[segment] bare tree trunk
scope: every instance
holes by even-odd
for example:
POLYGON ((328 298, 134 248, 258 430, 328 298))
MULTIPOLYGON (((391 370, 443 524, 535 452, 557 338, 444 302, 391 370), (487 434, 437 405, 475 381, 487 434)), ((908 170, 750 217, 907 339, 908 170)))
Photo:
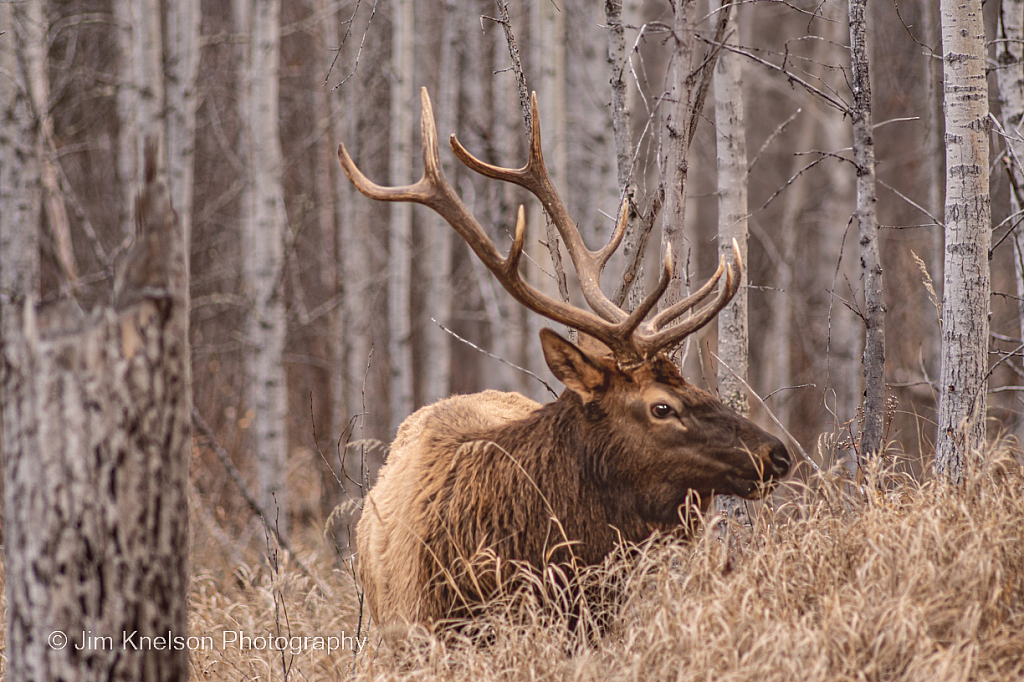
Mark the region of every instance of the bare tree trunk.
MULTIPOLYGON (((413 411, 413 368, 411 342, 411 274, 412 206, 406 202, 390 204, 389 249, 389 351, 391 366, 391 435, 397 432, 398 425, 413 411)), ((396 186, 412 183, 413 124, 415 89, 413 81, 415 28, 412 0, 393 0, 392 20, 391 139, 390 147, 391 185, 396 186)))
POLYGON ((622 20, 622 0, 605 0, 605 11, 608 35, 607 58, 610 74, 612 122, 616 155, 617 185, 621 194, 627 199, 632 198, 629 190, 632 171, 632 138, 630 126, 630 112, 626 105, 627 83, 625 76, 628 63, 625 40, 625 31, 622 20))
MULTIPOLYGON (((532 4, 531 40, 533 49, 531 56, 532 65, 537 77, 535 84, 540 118, 543 123, 545 161, 553 183, 561 196, 566 196, 568 164, 566 125, 566 39, 565 14, 552 2, 538 2, 532 4)), ((532 233, 533 257, 536 263, 546 265, 537 268, 539 280, 533 284, 553 297, 568 301, 568 285, 560 249, 561 240, 554 225, 543 209, 530 212, 528 235, 532 233)), ((570 339, 574 338, 575 330, 569 330, 570 339)))
MULTIPOLYGON (((246 353, 248 398, 255 417, 252 421, 252 444, 257 463, 261 506, 275 512, 275 518, 264 520, 286 537, 288 532, 286 473, 287 449, 287 389, 283 358, 287 331, 283 285, 285 211, 282 180, 283 164, 278 125, 280 0, 254 0, 237 16, 251 19, 251 38, 240 103, 249 107, 241 113, 246 163, 252 178, 243 193, 242 230, 243 272, 252 307, 248 315, 247 340, 250 346, 246 353)), ((242 26, 243 32, 248 34, 250 27, 242 26)))
POLYGON ((989 261, 991 218, 989 187, 988 95, 985 71, 985 40, 981 0, 940 0, 945 90, 946 181, 944 286, 942 320, 942 355, 936 460, 936 472, 954 482, 963 481, 964 457, 984 445, 985 431, 990 282, 989 261))
MULTIPOLYGON (((119 121, 118 144, 118 175, 126 207, 140 187, 142 179, 141 142, 159 131, 162 127, 164 98, 160 0, 114 0, 114 12, 118 25, 118 56, 119 80, 117 90, 117 108, 119 121)), ((123 235, 132 235, 131 212, 126 208, 122 214, 123 235)))
MULTIPOLYGON (((631 208, 622 249, 625 262, 630 263, 645 246, 645 239, 640 233, 640 217, 635 209, 636 182, 633 176, 633 146, 630 113, 626 100, 628 92, 626 76, 629 65, 625 41, 625 33, 622 16, 623 6, 622 0, 605 0, 605 11, 608 34, 607 59, 610 71, 612 124, 616 156, 616 180, 621 202, 630 202, 631 208)), ((621 303, 630 311, 643 299, 643 265, 641 261, 627 292, 623 292, 621 303)), ((628 286, 625 280, 621 286, 628 286)))
POLYGON ((65 294, 77 288, 78 271, 71 236, 69 223, 60 189, 52 120, 50 109, 50 86, 47 56, 49 22, 43 0, 30 0, 25 3, 24 29, 32 36, 25 46, 25 61, 27 86, 33 112, 39 128, 36 138, 37 149, 36 156, 40 165, 40 178, 42 190, 43 214, 53 245, 56 258, 65 280, 61 287, 65 294))
POLYGON ((200 27, 201 17, 199 0, 176 0, 167 4, 167 56, 165 96, 167 110, 165 124, 168 174, 173 204, 178 214, 183 232, 187 267, 189 266, 191 247, 196 125, 196 89, 200 52, 200 27))
MULTIPOLYGON (((928 117, 925 141, 925 163, 928 170, 928 209, 935 217, 943 213, 945 177, 943 91, 942 55, 927 54, 924 60, 928 117)), ((944 237, 942 226, 937 224, 932 229, 933 236, 931 253, 927 260, 932 281, 938 296, 942 296, 944 237)), ((926 344, 926 366, 931 382, 937 381, 940 369, 941 347, 941 334, 928 334, 926 344)), ((937 3, 925 2, 922 7, 925 40, 930 44, 935 44, 941 36, 937 3)))
MULTIPOLYGON (((426 281, 426 304, 428 312, 437 322, 427 320, 425 339, 427 365, 424 398, 427 404, 449 395, 451 364, 450 336, 439 325, 450 328, 452 300, 451 275, 452 230, 440 216, 432 213, 428 221, 424 258, 429 265, 426 281)), ((457 3, 452 0, 445 0, 442 24, 440 71, 440 89, 437 109, 437 123, 443 137, 456 131, 459 87, 460 80, 458 48, 465 41, 457 3)), ((446 155, 443 159, 452 158, 446 155)))
POLYGON ((885 356, 884 333, 885 309, 881 264, 878 245, 878 230, 876 214, 875 160, 872 133, 872 108, 867 39, 866 0, 849 0, 849 16, 853 106, 851 113, 854 139, 853 145, 857 170, 857 194, 855 214, 859 233, 861 278, 863 282, 865 306, 864 314, 865 340, 863 363, 865 386, 863 409, 864 423, 860 444, 860 454, 863 459, 881 453, 883 445, 885 413, 885 356))
MULTIPOLYGON (((1001 106, 1001 117, 1005 135, 1004 139, 1009 153, 1008 168, 1011 178, 1010 213, 1017 216, 1012 236, 1014 269, 1016 285, 1020 337, 1024 340, 1024 224, 1019 215, 1024 208, 1024 128, 1024 0, 1003 0, 1000 6, 998 34, 1000 39, 998 44, 996 60, 1000 67, 996 72, 1001 106)), ((1018 421, 1018 437, 1024 442, 1024 419, 1018 421)))
POLYGON ((24 308, 24 322, 16 339, 8 339, 2 394, 9 396, 6 505, 7 680, 187 680, 188 509, 187 491, 190 456, 190 402, 187 381, 187 311, 183 301, 186 285, 182 238, 163 182, 153 182, 139 201, 139 230, 119 308, 102 307, 87 319, 76 318, 61 301, 36 313, 31 303, 24 308))
MULTIPOLYGON (((716 106, 715 114, 718 166, 718 231, 719 253, 728 260, 732 257, 732 240, 737 240, 743 260, 747 261, 747 159, 740 55, 728 51, 720 55, 716 65, 714 79, 716 106)), ((744 382, 747 378, 749 361, 748 344, 747 271, 744 267, 737 294, 718 316, 718 353, 721 359, 718 372, 719 400, 745 416, 749 414, 749 406, 744 382)), ((727 26, 727 35, 736 31, 736 12, 731 2, 718 0, 712 6, 730 14, 727 26)))
MULTIPOLYGON (((747 208, 748 182, 746 136, 742 82, 742 56, 724 50, 719 56, 714 73, 718 200, 718 250, 721 257, 731 261, 733 240, 738 244, 743 262, 747 262, 748 241, 747 208)), ((736 295, 717 317, 719 358, 717 375, 719 400, 744 416, 749 416, 749 404, 745 385, 749 375, 747 270, 744 266, 736 295)), ((735 40, 738 25, 736 8, 730 0, 712 0, 711 9, 726 14, 726 38, 735 40)), ((721 496, 718 502, 730 517, 744 519, 745 508, 739 499, 731 496, 721 496)))
MULTIPOLYGON (((663 170, 665 177, 666 196, 662 219, 662 253, 669 250, 672 267, 672 277, 667 290, 658 303, 659 310, 667 308, 682 299, 686 265, 685 224, 685 206, 691 119, 693 115, 693 84, 690 80, 695 39, 694 24, 696 0, 675 0, 673 29, 672 34, 673 48, 662 106, 666 109, 663 135, 667 140, 663 170)), ((673 357, 678 363, 682 356, 678 351, 673 351, 673 357)))
MULTIPOLYGON (((39 296, 39 238, 41 191, 36 121, 29 96, 27 59, 31 53, 27 42, 42 41, 45 35, 26 22, 27 5, 20 3, 0 3, 0 26, 6 27, 7 34, 0 39, 0 105, 0 116, 5 123, 0 133, 0 386, 8 386, 7 377, 17 359, 15 341, 20 334, 22 312, 26 300, 39 296)), ((0 393, 0 461, 6 461, 13 443, 17 440, 15 395, 3 389, 0 393)))
MULTIPOLYGON (((473 274, 490 330, 491 353, 541 374, 547 369, 539 350, 539 330, 544 322, 507 297, 479 260, 470 256, 468 265, 473 274)), ((514 73, 507 73, 500 79, 487 72, 473 79, 466 89, 469 115, 480 106, 494 113, 486 117, 488 133, 494 142, 496 160, 522 159, 524 125, 514 73)), ((456 167, 466 188, 480 188, 471 193, 471 211, 487 216, 487 224, 493 226, 492 236, 501 244, 508 244, 509 236, 500 230, 510 219, 512 208, 521 196, 504 183, 494 184, 478 175, 456 167), (492 192, 496 195, 498 201, 491 201, 492 192)), ((536 384, 504 363, 488 363, 492 369, 487 385, 504 390, 519 390, 532 397, 542 398, 536 384)), ((497 39, 488 44, 480 35, 482 44, 468 46, 467 53, 473 55, 489 46, 495 64, 505 64, 509 56, 507 40, 497 39)), ((543 250, 537 224, 533 223, 527 229, 528 248, 533 248, 540 263, 550 263, 548 252, 543 250)), ((551 277, 530 263, 529 276, 539 278, 533 283, 553 289, 551 277)), ((533 10, 525 4, 520 4, 512 10, 511 22, 515 25, 525 24, 520 15, 533 10)), ((477 33, 471 25, 469 31, 471 36, 477 33)))
MULTIPOLYGON (((855 417, 863 395, 861 356, 862 329, 855 315, 843 302, 857 297, 852 285, 857 279, 854 239, 850 237, 852 224, 844 219, 855 212, 855 192, 851 192, 847 166, 837 162, 824 162, 824 166, 831 191, 822 199, 819 222, 825 236, 824 250, 832 260, 823 266, 818 275, 822 280, 811 280, 815 284, 821 281, 830 292, 827 338, 825 403, 830 412, 834 412, 838 427, 843 427, 855 417), (829 406, 829 397, 834 393, 834 404, 829 406)), ((821 108, 818 149, 837 151, 852 148, 852 129, 845 119, 824 105, 817 103, 821 108)), ((826 22, 822 35, 834 45, 843 44, 849 37, 848 16, 841 3, 828 3, 822 8, 826 22)), ((833 54, 823 46, 822 61, 833 54)), ((802 283, 798 275, 793 282, 799 287, 802 283)), ((797 240, 805 240, 809 235, 800 235, 797 240)), ((807 256, 806 250, 796 258, 807 256)))

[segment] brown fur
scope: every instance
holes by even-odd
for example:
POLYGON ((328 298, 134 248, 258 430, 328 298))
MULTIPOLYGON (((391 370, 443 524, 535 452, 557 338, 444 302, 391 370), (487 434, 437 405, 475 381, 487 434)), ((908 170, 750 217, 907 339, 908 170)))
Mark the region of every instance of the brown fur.
POLYGON ((713 491, 753 496, 763 490, 762 481, 785 475, 789 457, 781 443, 707 394, 687 383, 666 358, 659 357, 631 371, 618 370, 613 360, 587 354, 551 332, 541 335, 546 358, 553 372, 569 387, 555 402, 543 406, 518 394, 491 391, 449 398, 418 410, 402 424, 375 488, 369 493, 357 532, 360 576, 371 613, 390 638, 398 638, 409 624, 432 626, 441 619, 468 615, 473 605, 488 598, 496 586, 493 557, 540 567, 549 562, 567 562, 571 557, 564 541, 571 540, 576 562, 598 564, 620 540, 637 543, 656 531, 680 528, 680 510, 693 490, 706 505, 713 491), (652 416, 651 404, 670 402, 678 417, 662 421, 652 416))

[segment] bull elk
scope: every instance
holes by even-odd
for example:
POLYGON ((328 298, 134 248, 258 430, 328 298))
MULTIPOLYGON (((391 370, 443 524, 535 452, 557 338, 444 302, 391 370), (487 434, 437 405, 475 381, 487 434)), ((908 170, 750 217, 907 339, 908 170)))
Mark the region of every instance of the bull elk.
POLYGON ((529 158, 523 169, 500 168, 477 160, 451 135, 453 152, 472 171, 521 186, 539 199, 564 241, 591 312, 545 295, 525 281, 518 270, 525 237, 524 211, 521 206, 509 255, 503 257, 448 181, 440 165, 436 127, 426 89, 421 90, 424 172, 417 184, 399 187, 381 187, 363 176, 341 144, 337 153, 345 174, 361 193, 376 200, 422 203, 443 216, 515 299, 536 313, 597 339, 611 352, 587 351, 545 328, 539 336, 549 369, 566 387, 557 400, 543 406, 519 394, 493 391, 447 398, 419 410, 403 421, 377 482, 367 496, 357 531, 358 571, 371 614, 392 639, 416 623, 433 629, 439 622, 466 617, 495 591, 502 577, 473 571, 483 557, 541 568, 550 562, 600 563, 620 541, 640 542, 655 532, 681 529, 681 509, 695 493, 703 510, 714 492, 753 498, 763 494, 788 472, 791 458, 781 442, 685 379, 664 353, 713 319, 737 291, 742 263, 734 243, 735 270, 722 259, 714 276, 696 292, 646 320, 669 284, 672 268, 666 253, 658 286, 631 312, 624 311, 600 290, 600 274, 625 235, 627 210, 623 207, 609 244, 594 253, 587 248, 545 170, 535 94, 529 158), (719 284, 717 297, 699 308, 719 284))

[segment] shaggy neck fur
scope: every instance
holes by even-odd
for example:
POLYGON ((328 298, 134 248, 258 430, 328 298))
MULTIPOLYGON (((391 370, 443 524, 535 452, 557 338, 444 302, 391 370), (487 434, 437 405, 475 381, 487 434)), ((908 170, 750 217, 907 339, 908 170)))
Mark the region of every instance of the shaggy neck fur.
POLYGON ((465 598, 487 597, 481 593, 495 588, 493 558, 525 562, 538 569, 551 562, 569 564, 574 560, 582 566, 601 562, 618 540, 639 541, 650 535, 650 526, 641 519, 636 493, 614 463, 623 461, 627 446, 602 424, 608 423, 596 405, 584 405, 576 394, 567 390, 560 398, 517 422, 462 435, 447 474, 448 478, 431 504, 434 517, 440 521, 433 537, 425 539, 424 551, 436 566, 460 566, 463 570, 445 579, 431 581, 441 592, 434 595, 444 601, 453 578, 465 598))

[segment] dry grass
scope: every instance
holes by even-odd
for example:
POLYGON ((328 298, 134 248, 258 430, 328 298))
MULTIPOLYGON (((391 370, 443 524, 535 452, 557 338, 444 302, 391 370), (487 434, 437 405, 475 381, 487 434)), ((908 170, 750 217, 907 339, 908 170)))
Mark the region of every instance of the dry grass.
POLYGON ((832 473, 816 479, 781 509, 763 508, 752 531, 732 528, 732 540, 711 532, 693 546, 671 541, 652 542, 629 560, 619 560, 591 578, 623 584, 623 595, 606 631, 597 642, 578 643, 562 622, 548 623, 534 613, 517 626, 504 617, 492 621, 491 641, 482 647, 427 638, 403 654, 387 652, 359 667, 359 678, 521 680, 544 679, 647 680, 1009 680, 1024 675, 1024 477, 1019 462, 1007 451, 988 454, 986 466, 971 472, 971 482, 960 491, 876 471, 855 482, 832 473))
MULTIPOLYGON (((191 634, 214 636, 213 649, 193 652, 193 679, 229 680, 535 680, 548 679, 597 680, 1009 680, 1024 676, 1024 471, 1015 455, 1004 449, 990 453, 970 474, 969 484, 960 491, 876 470, 852 481, 835 470, 791 489, 784 505, 759 509, 753 529, 732 527, 723 535, 713 520, 698 542, 687 544, 662 537, 580 577, 591 591, 603 589, 611 598, 602 611, 606 624, 597 636, 569 626, 570 617, 536 603, 536 591, 492 606, 476 642, 463 635, 440 638, 422 634, 398 652, 370 638, 360 654, 347 639, 333 652, 317 650, 311 639, 294 651, 253 650, 223 644, 223 632, 294 637, 365 636, 351 573, 334 567, 329 556, 301 555, 309 576, 286 557, 227 570, 194 557, 191 634)), ((583 622, 600 616, 590 611, 583 622)))

